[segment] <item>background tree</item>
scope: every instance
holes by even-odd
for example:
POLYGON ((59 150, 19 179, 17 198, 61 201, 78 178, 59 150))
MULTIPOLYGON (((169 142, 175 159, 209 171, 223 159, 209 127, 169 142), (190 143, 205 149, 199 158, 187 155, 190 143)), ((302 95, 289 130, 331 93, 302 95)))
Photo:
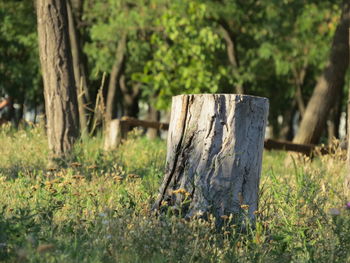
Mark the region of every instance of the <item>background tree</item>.
POLYGON ((318 143, 326 122, 330 110, 335 103, 335 99, 340 97, 339 94, 344 86, 345 74, 349 64, 349 46, 348 39, 349 31, 348 31, 350 20, 350 4, 348 1, 344 1, 342 15, 341 19, 334 36, 329 62, 326 67, 316 86, 312 96, 309 102, 303 119, 301 123, 300 128, 293 141, 299 143, 318 143))
MULTIPOLYGON (((326 65, 336 26, 339 22, 341 10, 341 0, 322 1, 318 0, 305 1, 301 0, 286 1, 222 0, 218 1, 196 0, 136 0, 131 2, 119 0, 70 0, 74 26, 70 33, 70 41, 77 36, 77 44, 70 45, 73 58, 78 54, 79 59, 75 60, 76 75, 76 87, 86 86, 80 105, 85 104, 85 109, 92 113, 103 74, 106 73, 106 83, 102 91, 104 102, 110 101, 112 108, 112 118, 128 115, 134 117, 159 119, 159 109, 164 117, 169 110, 171 96, 179 94, 205 92, 213 93, 220 92, 230 93, 239 92, 268 97, 270 101, 269 123, 274 137, 292 140, 299 121, 303 115, 318 79, 326 65), (113 75, 118 64, 117 51, 124 41, 123 32, 127 32, 122 66, 113 75), (147 116, 147 111, 152 108, 156 109, 151 111, 155 117, 147 116), (80 83, 80 76, 86 74, 86 79, 80 83), (115 95, 107 96, 114 90, 115 95)), ((33 29, 35 18, 32 5, 26 5, 21 1, 10 1, 0 0, 1 5, 0 18, 3 25, 0 30, 1 47, 0 66, 2 94, 11 95, 16 106, 24 104, 28 111, 43 106, 43 100, 40 94, 42 88, 36 52, 37 48, 36 33, 33 29)), ((329 137, 337 134, 341 112, 345 105, 345 100, 339 100, 338 105, 333 106, 328 120, 329 126, 329 137)), ((342 87, 339 91, 346 95, 347 91, 342 87)), ((326 141, 328 134, 324 133, 322 141, 326 141)), ((326 124, 321 129, 326 132, 326 124)))
MULTIPOLYGON (((349 195, 350 191, 350 128, 349 130, 350 124, 350 92, 349 92, 347 104, 347 128, 348 126, 347 133, 347 167, 348 171, 347 172, 347 176, 345 180, 345 186, 347 189, 349 195)), ((349 61, 350 59, 350 24, 349 22, 348 29, 348 41, 349 47, 348 45, 349 51, 349 61)))
POLYGON ((66 156, 72 148, 74 142, 78 136, 79 132, 79 128, 78 107, 76 93, 72 59, 69 40, 68 23, 66 1, 62 0, 37 0, 37 9, 40 57, 43 75, 47 125, 47 131, 49 147, 54 157, 60 158, 66 156))
POLYGON ((90 99, 87 84, 88 83, 87 79, 86 68, 83 59, 81 39, 80 33, 76 25, 81 21, 81 16, 83 1, 81 0, 77 0, 73 1, 69 0, 65 3, 67 3, 67 10, 69 34, 70 44, 72 56, 74 73, 78 101, 79 117, 80 123, 80 127, 82 135, 86 135, 88 131, 88 122, 86 109, 85 105, 90 103, 90 99))

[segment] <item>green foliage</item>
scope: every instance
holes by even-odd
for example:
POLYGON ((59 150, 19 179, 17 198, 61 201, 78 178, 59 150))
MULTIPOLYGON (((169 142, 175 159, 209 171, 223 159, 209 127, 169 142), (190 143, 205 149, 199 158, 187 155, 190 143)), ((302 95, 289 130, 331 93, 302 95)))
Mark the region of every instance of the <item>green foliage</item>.
MULTIPOLYGON (((126 84, 128 88, 140 85, 143 101, 156 105, 160 109, 169 109, 171 97, 178 94, 191 93, 233 93, 238 85, 243 87, 248 94, 268 97, 270 101, 270 121, 275 124, 278 116, 283 115, 290 109, 296 93, 297 81, 305 70, 305 77, 301 84, 302 95, 305 103, 309 99, 318 78, 327 62, 332 38, 339 20, 341 0, 323 1, 286 0, 280 1, 263 0, 259 1, 251 0, 244 1, 232 0, 211 1, 207 0, 137 0, 133 1, 115 0, 85 0, 81 23, 77 26, 82 35, 83 48, 88 66, 91 100, 91 106, 103 72, 110 73, 115 62, 117 46, 123 35, 127 34, 127 44, 125 70, 126 84), (235 55, 239 65, 236 67, 230 63, 227 53, 227 45, 221 29, 224 24, 227 28, 235 45, 235 55)), ((41 86, 36 36, 35 15, 32 1, 6 1, 2 0, 0 14, 1 27, 0 32, 0 95, 6 91, 20 102, 25 99, 29 104, 42 103, 41 86)))
POLYGON ((160 141, 151 142, 136 134, 117 151, 101 152, 101 140, 97 138, 78 146, 68 166, 55 171, 47 170, 40 159, 45 159, 46 139, 38 127, 31 130, 13 133, 9 130, 3 130, 0 136, 2 142, 11 142, 15 137, 18 144, 7 144, 7 149, 1 148, 0 197, 0 260, 6 262, 22 261, 37 262, 316 262, 349 262, 350 211, 343 207, 346 199, 342 184, 345 168, 342 153, 318 157, 312 161, 307 158, 294 160, 290 166, 285 165, 286 154, 279 152, 265 152, 264 156, 259 209, 256 228, 241 234, 235 225, 226 225, 222 231, 216 231, 214 219, 186 221, 170 214, 156 216, 149 212, 159 186, 165 157, 165 144, 160 141), (32 163, 28 162, 25 155, 19 153, 18 145, 28 144, 27 139, 33 137, 32 163), (17 158, 20 170, 16 175, 3 167, 12 167, 11 158, 17 158))
POLYGON ((216 57, 218 53, 225 53, 225 48, 223 43, 215 29, 215 25, 206 20, 207 6, 196 1, 172 1, 161 17, 155 21, 156 26, 164 28, 162 32, 154 32, 151 37, 152 52, 152 59, 146 63, 143 72, 134 74, 132 78, 144 82, 147 86, 152 88, 145 91, 151 94, 158 94, 158 107, 163 108, 167 108, 171 97, 175 95, 187 93, 215 93, 222 90, 222 84, 229 81, 229 75, 227 70, 216 57))
POLYGON ((5 93, 15 98, 18 102, 23 103, 24 101, 31 106, 36 103, 41 103, 42 99, 41 80, 39 70, 39 58, 37 44, 36 19, 33 1, 10 1, 2 0, 0 3, 0 25, 1 23, 0 33, 0 97, 5 93))

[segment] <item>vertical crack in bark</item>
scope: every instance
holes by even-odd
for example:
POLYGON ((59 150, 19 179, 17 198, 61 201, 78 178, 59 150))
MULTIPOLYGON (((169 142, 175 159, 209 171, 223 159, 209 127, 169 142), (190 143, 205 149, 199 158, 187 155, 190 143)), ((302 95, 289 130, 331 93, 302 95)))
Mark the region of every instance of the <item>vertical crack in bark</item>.
POLYGON ((180 122, 182 122, 182 126, 181 136, 177 145, 175 149, 175 158, 173 162, 173 165, 170 172, 169 173, 165 178, 163 183, 162 188, 160 191, 158 199, 153 207, 154 210, 159 208, 162 201, 164 197, 166 191, 169 185, 176 170, 177 162, 178 164, 179 153, 181 149, 182 143, 183 140, 185 136, 186 124, 189 106, 189 102, 192 96, 187 96, 183 97, 182 105, 182 109, 181 113, 180 122))
POLYGON ((213 214, 219 222, 223 219, 219 216, 234 213, 239 214, 243 212, 240 207, 241 203, 251 205, 248 211, 244 211, 250 218, 254 219, 253 213, 257 206, 258 188, 261 167, 262 145, 268 107, 267 100, 254 101, 259 99, 234 95, 197 95, 197 97, 185 95, 175 99, 172 113, 174 117, 170 130, 168 141, 167 171, 153 209, 159 209, 163 200, 170 200, 169 205, 181 209, 186 218, 203 215, 213 214), (167 190, 174 190, 180 187, 189 192, 189 204, 182 206, 184 198, 181 194, 171 195, 167 190))

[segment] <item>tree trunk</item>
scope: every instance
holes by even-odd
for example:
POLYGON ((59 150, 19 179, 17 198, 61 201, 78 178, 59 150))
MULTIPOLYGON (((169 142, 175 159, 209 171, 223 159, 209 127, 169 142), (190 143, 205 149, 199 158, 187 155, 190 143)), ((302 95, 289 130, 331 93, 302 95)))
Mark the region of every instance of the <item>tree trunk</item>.
POLYGON ((79 118, 78 113, 72 57, 70 49, 68 27, 67 9, 65 0, 37 0, 37 9, 40 57, 43 76, 45 102, 47 122, 47 131, 49 147, 54 158, 61 158, 66 156, 72 148, 74 142, 79 134, 79 118))
POLYGON ((125 55, 126 45, 127 35, 123 34, 119 42, 118 43, 116 54, 115 62, 112 68, 109 81, 107 98, 106 107, 106 125, 108 125, 108 122, 114 118, 116 116, 115 111, 115 97, 117 89, 118 82, 121 75, 122 70, 124 62, 125 62, 125 55))
POLYGON ((340 23, 337 28, 334 37, 330 56, 330 60, 318 82, 311 98, 308 104, 299 129, 293 141, 297 143, 308 144, 308 143, 317 144, 319 140, 326 123, 327 117, 330 110, 334 104, 335 98, 340 92, 343 87, 345 74, 349 63, 349 58, 348 27, 350 19, 350 3, 346 0, 344 4, 340 23))
MULTIPOLYGON (((349 91, 347 106, 347 170, 348 168, 347 176, 345 180, 345 184, 348 195, 347 197, 349 198, 350 186, 350 93, 349 91)), ((348 34, 349 53, 349 61, 350 59, 350 25, 349 23, 348 34)))
POLYGON ((342 102, 343 90, 341 90, 340 94, 334 99, 336 99, 336 103, 335 104, 331 109, 328 117, 327 124, 328 143, 333 143, 331 142, 335 139, 339 139, 339 131, 340 121, 342 109, 342 102))
MULTIPOLYGON (((151 105, 149 103, 148 114, 148 121, 160 121, 160 112, 155 108, 151 105)), ((147 135, 148 139, 155 139, 160 136, 160 131, 159 129, 149 128, 147 130, 147 135)))
POLYGON ((297 104, 301 117, 303 117, 305 112, 305 105, 302 92, 302 87, 304 84, 306 74, 307 62, 304 62, 304 65, 301 70, 294 70, 293 75, 294 73, 294 82, 296 87, 295 96, 295 100, 297 104))
POLYGON ((296 104, 297 105, 296 99, 294 99, 290 107, 285 112, 283 117, 283 121, 282 126, 280 130, 279 139, 285 140, 288 141, 292 141, 294 135, 293 126, 293 118, 297 110, 296 104))
POLYGON ((4 103, 3 107, 6 107, 7 109, 5 111, 4 117, 5 121, 11 122, 13 121, 15 117, 15 113, 14 102, 13 97, 9 96, 4 103))
POLYGON ((122 94, 123 101, 122 103, 124 112, 123 113, 125 116, 137 118, 139 113, 139 100, 141 91, 140 87, 140 83, 137 83, 131 86, 132 87, 127 86, 126 81, 125 74, 122 74, 119 80, 119 84, 120 90, 122 94))
POLYGON ((122 125, 122 121, 118 119, 114 119, 107 123, 107 124, 104 141, 104 150, 111 150, 117 148, 117 146, 121 143, 122 139, 125 139, 127 131, 125 131, 125 127, 122 125))
POLYGON ((82 135, 86 135, 88 131, 87 118, 85 108, 85 104, 88 103, 86 94, 88 89, 87 86, 87 81, 86 77, 85 68, 82 61, 81 52, 80 38, 77 30, 72 7, 70 1, 67 1, 67 11, 69 26, 69 34, 73 63, 74 74, 78 101, 79 117, 80 123, 80 127, 82 135))
POLYGON ((205 216, 211 213, 216 217, 218 224, 222 224, 222 217, 230 214, 239 215, 245 214, 254 221, 254 213, 258 208, 258 199, 259 181, 261 169, 264 138, 268 112, 268 99, 241 95, 217 94, 205 94, 203 95, 182 95, 173 97, 170 126, 168 136, 168 146, 166 164, 166 173, 153 209, 159 209, 165 202, 179 210, 189 218, 193 216, 205 216))
MULTIPOLYGON (((231 67, 232 69, 232 74, 234 75, 238 75, 239 64, 235 42, 235 39, 233 34, 229 28, 230 28, 228 24, 223 20, 221 21, 220 22, 220 28, 222 32, 223 37, 226 43, 226 47, 228 59, 231 67)), ((235 86, 235 92, 238 94, 244 94, 244 89, 242 84, 239 84, 235 86)))

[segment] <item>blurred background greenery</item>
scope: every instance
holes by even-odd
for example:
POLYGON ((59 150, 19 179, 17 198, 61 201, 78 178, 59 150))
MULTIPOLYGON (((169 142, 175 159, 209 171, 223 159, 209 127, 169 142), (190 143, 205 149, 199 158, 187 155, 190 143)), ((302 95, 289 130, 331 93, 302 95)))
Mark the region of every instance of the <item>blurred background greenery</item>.
MULTIPOLYGON (((105 103, 111 88, 116 88, 116 95, 111 98, 112 104, 109 110, 113 118, 125 115, 142 118, 168 120, 170 100, 173 95, 188 93, 242 93, 268 97, 270 101, 270 137, 292 140, 308 101, 329 58, 333 37, 340 19, 342 4, 341 0, 244 0, 222 0, 218 1, 198 0, 70 0, 73 17, 81 64, 87 121, 91 128, 98 91, 101 86, 105 103), (121 55, 123 62, 118 74, 114 69, 121 55), (103 73, 106 77, 102 84, 103 73)), ((35 0, 0 0, 0 96, 10 98, 15 108, 2 113, 2 117, 17 124, 24 118, 35 123, 44 112, 43 86, 41 77, 38 50, 36 22, 35 0)), ((336 93, 337 101, 332 107, 333 114, 328 120, 335 128, 331 131, 325 127, 323 141, 332 136, 339 138, 340 113, 345 111, 347 84, 336 93)), ((349 76, 348 71, 346 77, 348 84, 349 76)))

